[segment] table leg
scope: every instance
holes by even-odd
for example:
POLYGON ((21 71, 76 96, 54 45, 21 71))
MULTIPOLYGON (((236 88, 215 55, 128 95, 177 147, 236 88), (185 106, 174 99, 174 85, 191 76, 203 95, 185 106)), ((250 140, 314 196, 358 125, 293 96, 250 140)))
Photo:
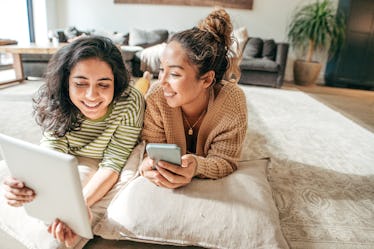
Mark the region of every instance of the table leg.
POLYGON ((18 81, 22 82, 24 79, 24 74, 22 62, 21 57, 21 55, 17 53, 13 53, 13 67, 15 71, 16 77, 16 81, 18 81))
POLYGON ((0 82, 1 86, 2 85, 10 83, 19 82, 23 82, 25 78, 24 75, 23 67, 21 57, 22 56, 18 53, 12 53, 13 59, 13 68, 15 71, 15 79, 3 81, 0 82))

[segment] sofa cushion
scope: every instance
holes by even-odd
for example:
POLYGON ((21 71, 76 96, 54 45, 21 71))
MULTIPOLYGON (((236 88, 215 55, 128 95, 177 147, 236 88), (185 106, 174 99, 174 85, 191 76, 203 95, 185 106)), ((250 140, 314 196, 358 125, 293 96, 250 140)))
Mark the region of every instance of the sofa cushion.
POLYGON ((263 42, 264 41, 260 38, 249 38, 249 39, 246 45, 245 46, 243 53, 243 59, 253 58, 257 58, 262 56, 263 42))
POLYGON ((77 37, 81 36, 82 35, 89 35, 94 31, 92 30, 86 30, 88 31, 78 30, 76 27, 72 26, 73 27, 68 27, 68 28, 64 30, 65 38, 68 40, 66 41, 72 40, 77 37))
POLYGON ((140 51, 144 50, 144 48, 140 46, 133 46, 123 45, 122 47, 121 45, 121 50, 123 57, 124 61, 130 61, 134 58, 135 54, 136 53, 140 51))
POLYGON ((234 30, 232 35, 234 39, 234 41, 231 47, 232 51, 234 51, 237 56, 239 57, 241 54, 246 43, 248 39, 248 33, 246 27, 241 27, 239 28, 234 30))
POLYGON ((129 37, 129 45, 132 46, 141 46, 145 48, 148 47, 164 42, 167 40, 169 35, 168 30, 160 29, 159 30, 147 31, 134 28, 130 30, 129 37))
POLYGON ((113 42, 114 43, 118 45, 124 45, 128 43, 129 36, 130 35, 125 33, 119 32, 111 32, 99 30, 95 30, 90 34, 95 35, 97 35, 106 37, 112 40, 113 42))
POLYGON ((268 39, 270 40, 264 40, 262 53, 262 57, 265 58, 269 59, 274 61, 275 60, 276 52, 276 44, 274 40, 272 39, 268 39))
POLYGON ((193 245, 211 248, 233 248, 237 249, 266 248, 288 248, 280 229, 278 211, 274 203, 270 186, 267 180, 266 175, 268 160, 241 161, 236 172, 219 180, 199 179, 194 179, 189 185, 175 190, 158 187, 145 178, 140 176, 131 182, 119 192, 108 208, 105 216, 94 228, 94 233, 106 239, 141 241, 151 243, 179 245, 193 245))
POLYGON ((250 59, 243 59, 240 65, 240 69, 245 70, 263 71, 272 72, 278 72, 280 68, 280 65, 273 61, 265 58, 254 58, 250 59))

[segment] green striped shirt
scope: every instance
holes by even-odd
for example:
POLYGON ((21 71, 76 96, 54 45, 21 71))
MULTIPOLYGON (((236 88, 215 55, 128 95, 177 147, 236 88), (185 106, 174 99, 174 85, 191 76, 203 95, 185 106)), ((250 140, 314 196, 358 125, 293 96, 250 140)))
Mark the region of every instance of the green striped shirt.
POLYGON ((42 137, 41 145, 66 153, 76 156, 88 157, 101 160, 99 167, 108 167, 117 172, 121 171, 138 140, 143 124, 145 104, 143 95, 133 87, 129 86, 122 97, 117 101, 113 103, 104 117, 99 120, 91 121, 93 120, 84 119, 80 127, 77 131, 73 131, 66 133, 64 137, 56 137, 46 133, 42 137))

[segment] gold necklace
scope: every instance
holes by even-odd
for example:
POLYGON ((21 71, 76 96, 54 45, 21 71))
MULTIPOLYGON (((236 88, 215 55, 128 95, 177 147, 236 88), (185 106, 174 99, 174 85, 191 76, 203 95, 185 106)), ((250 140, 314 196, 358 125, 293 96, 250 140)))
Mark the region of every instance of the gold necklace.
POLYGON ((191 126, 188 120, 184 114, 183 109, 182 111, 182 115, 187 124, 189 128, 188 131, 188 135, 191 136, 193 135, 193 129, 202 118, 204 115, 206 111, 205 109, 200 115, 197 121, 191 126))

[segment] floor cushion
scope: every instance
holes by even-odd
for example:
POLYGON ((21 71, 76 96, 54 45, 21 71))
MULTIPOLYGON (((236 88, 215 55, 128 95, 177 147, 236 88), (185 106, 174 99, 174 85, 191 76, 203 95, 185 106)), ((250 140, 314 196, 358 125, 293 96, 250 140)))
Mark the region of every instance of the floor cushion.
POLYGON ((94 227, 94 233, 106 239, 121 240, 130 240, 161 244, 182 245, 192 245, 210 248, 252 249, 289 248, 281 233, 277 208, 274 203, 271 190, 266 177, 266 171, 268 160, 241 161, 238 170, 228 176, 218 180, 194 179, 189 185, 175 190, 158 187, 146 179, 140 176, 133 180, 118 193, 109 206, 104 218, 94 227))

